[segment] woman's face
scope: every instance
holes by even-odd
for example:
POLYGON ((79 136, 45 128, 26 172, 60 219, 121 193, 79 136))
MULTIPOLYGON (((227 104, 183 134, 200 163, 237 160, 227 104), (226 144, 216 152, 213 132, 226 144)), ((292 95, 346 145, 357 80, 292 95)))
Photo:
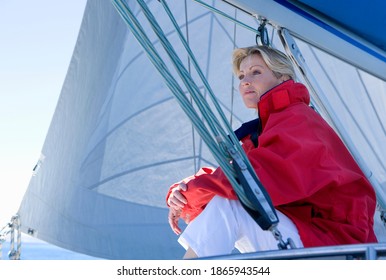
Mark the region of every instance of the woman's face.
POLYGON ((282 82, 281 79, 277 78, 272 71, 266 64, 259 54, 253 54, 248 56, 241 61, 239 73, 238 77, 240 81, 239 88, 240 93, 247 108, 253 108, 257 109, 257 104, 263 94, 269 90, 282 82))

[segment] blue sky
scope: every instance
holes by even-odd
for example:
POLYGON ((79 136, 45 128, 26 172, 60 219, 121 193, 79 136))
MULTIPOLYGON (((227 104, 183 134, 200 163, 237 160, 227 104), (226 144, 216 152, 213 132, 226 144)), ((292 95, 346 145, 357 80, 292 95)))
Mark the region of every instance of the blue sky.
POLYGON ((76 41, 84 10, 87 0, 77 0, 55 1, 46 0, 24 1, 12 1, 0 0, 0 164, 0 229, 4 226, 17 211, 21 200, 32 174, 32 170, 38 159, 51 121, 76 41))

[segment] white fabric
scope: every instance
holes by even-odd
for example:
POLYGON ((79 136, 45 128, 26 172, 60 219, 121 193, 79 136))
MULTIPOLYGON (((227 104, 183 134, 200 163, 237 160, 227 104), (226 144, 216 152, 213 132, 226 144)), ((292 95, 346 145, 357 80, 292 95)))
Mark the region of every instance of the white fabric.
MULTIPOLYGON (((190 223, 181 235, 178 241, 185 249, 192 248, 198 257, 204 257, 229 254, 236 248, 242 253, 270 250, 278 249, 278 242, 274 237, 271 232, 262 230, 244 209, 239 200, 229 200, 216 195, 209 203, 201 214, 194 220, 190 223)), ((303 247, 297 228, 290 219, 281 212, 277 211, 279 222, 278 229, 281 233, 284 239, 291 238, 294 242, 297 248, 303 247)))

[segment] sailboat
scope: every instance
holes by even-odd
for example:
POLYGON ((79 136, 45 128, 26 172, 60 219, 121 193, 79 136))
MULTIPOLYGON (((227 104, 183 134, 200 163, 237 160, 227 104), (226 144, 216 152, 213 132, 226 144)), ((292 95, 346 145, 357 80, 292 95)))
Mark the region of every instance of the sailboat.
MULTIPOLYGON (((170 185, 194 173, 202 166, 218 166, 218 161, 171 92, 163 78, 149 59, 149 55, 140 45, 117 8, 117 3, 122 2, 134 14, 167 67, 171 64, 160 40, 153 32, 138 1, 91 0, 87 3, 77 42, 52 121, 38 161, 17 214, 22 232, 60 247, 96 257, 110 259, 180 259, 184 253, 168 223, 165 196, 170 185)), ((244 122, 256 118, 255 112, 245 111, 236 89, 236 82, 231 72, 230 54, 235 47, 248 46, 268 40, 272 46, 287 52, 297 67, 299 79, 309 87, 314 106, 339 134, 376 190, 379 206, 375 217, 377 237, 380 243, 371 245, 371 252, 386 252, 385 216, 386 202, 386 152, 384 145, 386 138, 386 38, 382 35, 386 24, 386 6, 381 0, 349 4, 342 0, 331 3, 311 0, 229 0, 225 1, 167 0, 179 29, 183 34, 231 127, 235 129, 244 122)), ((185 49, 161 1, 144 1, 163 30, 165 37, 180 55, 185 53, 185 49)), ((290 258, 294 256, 324 252, 332 255, 343 247, 284 250, 254 254, 249 258, 290 258)), ((193 59, 187 55, 181 55, 180 59, 205 97, 210 98, 205 84, 193 69, 193 59)), ((369 251, 367 246, 356 246, 351 248, 369 251)), ((170 67, 171 77, 179 75, 170 67)), ((236 253, 229 258, 244 258, 236 253)))

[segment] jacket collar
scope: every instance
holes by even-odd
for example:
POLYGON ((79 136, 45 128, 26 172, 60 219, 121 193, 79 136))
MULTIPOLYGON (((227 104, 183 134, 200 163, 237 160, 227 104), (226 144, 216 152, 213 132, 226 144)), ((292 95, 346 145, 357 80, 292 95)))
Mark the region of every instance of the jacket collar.
POLYGON ((271 89, 264 94, 260 99, 258 103, 258 107, 259 117, 261 121, 262 127, 264 129, 266 123, 271 113, 278 112, 282 110, 290 105, 294 103, 304 103, 309 106, 310 101, 310 97, 307 88, 303 84, 294 82, 293 80, 288 80, 271 89))

